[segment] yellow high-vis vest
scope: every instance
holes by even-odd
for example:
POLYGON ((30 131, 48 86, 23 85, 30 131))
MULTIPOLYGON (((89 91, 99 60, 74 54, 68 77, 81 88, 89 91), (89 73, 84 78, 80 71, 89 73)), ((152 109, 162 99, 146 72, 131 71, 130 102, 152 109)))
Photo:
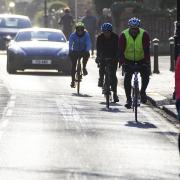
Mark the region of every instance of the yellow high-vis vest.
POLYGON ((124 54, 126 59, 128 60, 135 61, 139 61, 143 59, 144 59, 144 53, 143 44, 142 39, 143 41, 143 36, 144 30, 140 28, 139 29, 140 31, 135 39, 133 39, 133 38, 129 33, 129 28, 123 31, 123 32, 125 36, 126 40, 126 46, 124 54))

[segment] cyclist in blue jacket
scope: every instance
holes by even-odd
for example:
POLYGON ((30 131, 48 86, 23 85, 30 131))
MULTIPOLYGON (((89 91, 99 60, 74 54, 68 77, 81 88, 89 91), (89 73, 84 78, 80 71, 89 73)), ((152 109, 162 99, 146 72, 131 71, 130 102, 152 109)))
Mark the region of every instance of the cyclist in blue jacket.
POLYGON ((90 52, 91 46, 91 42, 89 33, 85 30, 85 28, 84 23, 80 22, 78 22, 77 24, 76 22, 75 31, 70 35, 69 40, 69 55, 71 59, 72 64, 71 75, 72 79, 71 86, 73 88, 75 88, 75 78, 76 66, 78 58, 83 58, 83 74, 84 76, 88 74, 86 67, 88 59, 89 59, 90 55, 89 50, 90 52))

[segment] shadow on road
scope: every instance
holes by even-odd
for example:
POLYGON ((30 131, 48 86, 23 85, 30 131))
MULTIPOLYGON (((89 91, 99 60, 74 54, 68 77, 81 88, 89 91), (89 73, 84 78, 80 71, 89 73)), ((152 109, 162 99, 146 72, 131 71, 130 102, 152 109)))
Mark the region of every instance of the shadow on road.
POLYGON ((147 129, 153 128, 157 128, 154 124, 147 122, 135 122, 135 120, 133 121, 128 121, 126 125, 125 123, 125 126, 133 127, 147 129))
POLYGON ((110 112, 117 113, 125 113, 125 111, 123 111, 118 108, 112 108, 110 107, 109 109, 105 107, 100 110, 102 111, 110 112))
POLYGON ((86 94, 82 94, 72 93, 73 96, 82 97, 93 97, 91 96, 86 94))
MULTIPOLYGON (((112 102, 111 101, 110 106, 124 106, 122 104, 112 102)), ((106 105, 106 102, 100 102, 100 104, 105 105, 106 105)))
POLYGON ((175 137, 178 136, 178 133, 169 131, 162 132, 158 131, 160 132, 156 132, 154 133, 165 135, 167 135, 170 136, 168 135, 173 136, 175 137))

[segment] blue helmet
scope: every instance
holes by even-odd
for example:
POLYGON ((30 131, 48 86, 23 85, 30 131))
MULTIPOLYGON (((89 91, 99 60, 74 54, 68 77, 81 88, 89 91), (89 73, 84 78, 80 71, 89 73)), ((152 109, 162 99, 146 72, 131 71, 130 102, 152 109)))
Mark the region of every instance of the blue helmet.
POLYGON ((141 22, 138 18, 134 17, 130 19, 129 18, 128 25, 130 27, 140 27, 140 22, 141 22))
POLYGON ((104 32, 109 32, 107 31, 112 32, 112 24, 110 23, 104 23, 101 27, 101 31, 104 32))

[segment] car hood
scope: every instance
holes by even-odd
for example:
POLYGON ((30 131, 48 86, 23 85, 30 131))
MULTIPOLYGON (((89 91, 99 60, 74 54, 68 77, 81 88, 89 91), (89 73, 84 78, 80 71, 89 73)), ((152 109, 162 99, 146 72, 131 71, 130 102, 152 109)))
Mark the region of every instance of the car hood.
POLYGON ((19 45, 17 46, 27 54, 25 55, 54 55, 61 51, 63 52, 67 52, 68 50, 68 45, 67 43, 53 42, 49 42, 41 41, 43 42, 29 41, 31 42, 27 41, 29 42, 19 42, 15 45, 19 45))

